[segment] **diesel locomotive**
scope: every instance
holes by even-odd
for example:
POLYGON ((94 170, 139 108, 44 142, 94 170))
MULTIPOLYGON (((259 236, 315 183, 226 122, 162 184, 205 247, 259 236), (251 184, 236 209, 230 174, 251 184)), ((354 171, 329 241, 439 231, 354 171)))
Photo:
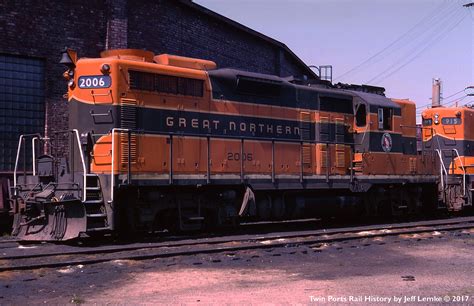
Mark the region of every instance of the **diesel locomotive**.
POLYGON ((11 204, 14 214, 13 235, 26 240, 65 240, 83 236, 114 232, 123 234, 164 229, 173 230, 193 230, 238 224, 241 220, 279 220, 314 216, 414 214, 442 207, 455 211, 471 205, 468 155, 472 153, 467 139, 458 146, 447 148, 449 140, 466 134, 457 121, 472 115, 470 110, 456 110, 454 114, 438 112, 434 120, 428 109, 423 115, 423 147, 417 151, 415 102, 386 98, 382 87, 335 85, 323 81, 280 77, 226 68, 217 69, 215 62, 164 54, 156 55, 146 50, 105 50, 99 58, 78 58, 74 51, 66 49, 61 60, 68 68, 64 75, 68 82, 69 130, 55 132, 47 138, 37 135, 21 135, 19 142, 11 204))

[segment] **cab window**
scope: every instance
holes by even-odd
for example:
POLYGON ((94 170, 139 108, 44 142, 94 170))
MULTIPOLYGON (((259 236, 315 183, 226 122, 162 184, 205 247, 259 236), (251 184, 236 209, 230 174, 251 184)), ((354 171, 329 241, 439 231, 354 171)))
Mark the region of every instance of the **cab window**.
POLYGON ((378 128, 382 130, 392 130, 392 109, 390 108, 379 108, 378 111, 378 128))
POLYGON ((362 127, 366 126, 366 105, 364 104, 359 104, 358 106, 357 104, 356 117, 355 115, 356 121, 356 126, 358 127, 362 127))

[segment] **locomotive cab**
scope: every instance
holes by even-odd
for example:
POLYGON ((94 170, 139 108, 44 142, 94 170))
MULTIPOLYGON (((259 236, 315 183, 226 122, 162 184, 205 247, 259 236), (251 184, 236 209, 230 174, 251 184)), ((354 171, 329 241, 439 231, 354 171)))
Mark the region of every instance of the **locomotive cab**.
POLYGON ((466 206, 472 206, 472 185, 474 181, 474 128, 472 124, 474 116, 474 110, 470 107, 435 107, 422 111, 422 146, 424 151, 432 152, 439 158, 440 166, 440 196, 448 207, 448 209, 456 211, 462 209, 466 206))
POLYGON ((406 100, 392 100, 380 95, 354 91, 354 161, 356 169, 361 173, 369 175, 380 174, 405 175, 417 172, 416 163, 416 139, 414 103, 406 100))

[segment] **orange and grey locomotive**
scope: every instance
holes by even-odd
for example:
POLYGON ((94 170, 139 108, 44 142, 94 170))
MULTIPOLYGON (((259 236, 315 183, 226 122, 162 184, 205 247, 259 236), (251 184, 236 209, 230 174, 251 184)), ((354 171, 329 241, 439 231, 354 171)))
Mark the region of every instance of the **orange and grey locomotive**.
POLYGON ((459 211, 472 206, 472 192, 474 190, 474 110, 472 106, 468 105, 460 107, 456 106, 450 107, 444 107, 435 105, 431 108, 427 109, 422 112, 422 140, 423 150, 435 152, 438 157, 440 182, 439 186, 441 202, 445 204, 450 211, 459 211))
POLYGON ((23 239, 60 240, 107 232, 130 233, 163 229, 196 230, 206 227, 234 225, 243 220, 277 220, 317 216, 400 214, 412 214, 438 206, 439 161, 433 151, 425 150, 419 155, 416 146, 416 117, 415 104, 408 100, 394 100, 384 97, 382 88, 363 86, 333 85, 323 81, 308 81, 229 69, 217 69, 215 62, 136 50, 111 50, 103 52, 101 58, 85 58, 77 60, 76 54, 68 49, 61 61, 70 67, 64 75, 68 80, 69 130, 58 132, 46 139, 38 135, 23 135, 20 140, 16 165, 14 195, 11 200, 15 215, 13 234, 23 239), (21 158, 33 158, 33 169, 20 175, 21 158), (44 141, 47 154, 39 154, 44 141))

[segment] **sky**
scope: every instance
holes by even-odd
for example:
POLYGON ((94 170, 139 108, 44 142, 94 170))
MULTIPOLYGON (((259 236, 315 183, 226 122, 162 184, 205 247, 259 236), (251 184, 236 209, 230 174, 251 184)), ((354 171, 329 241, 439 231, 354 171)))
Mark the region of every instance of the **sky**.
POLYGON ((474 85, 474 6, 466 9, 463 5, 474 1, 468 0, 274 0, 194 0, 194 2, 279 41, 285 44, 308 65, 333 65, 333 83, 367 84, 385 87, 387 96, 394 98, 408 98, 416 102, 420 113, 431 101, 432 78, 441 78, 444 103, 448 105, 474 103, 474 97, 466 96, 465 87, 474 85))

